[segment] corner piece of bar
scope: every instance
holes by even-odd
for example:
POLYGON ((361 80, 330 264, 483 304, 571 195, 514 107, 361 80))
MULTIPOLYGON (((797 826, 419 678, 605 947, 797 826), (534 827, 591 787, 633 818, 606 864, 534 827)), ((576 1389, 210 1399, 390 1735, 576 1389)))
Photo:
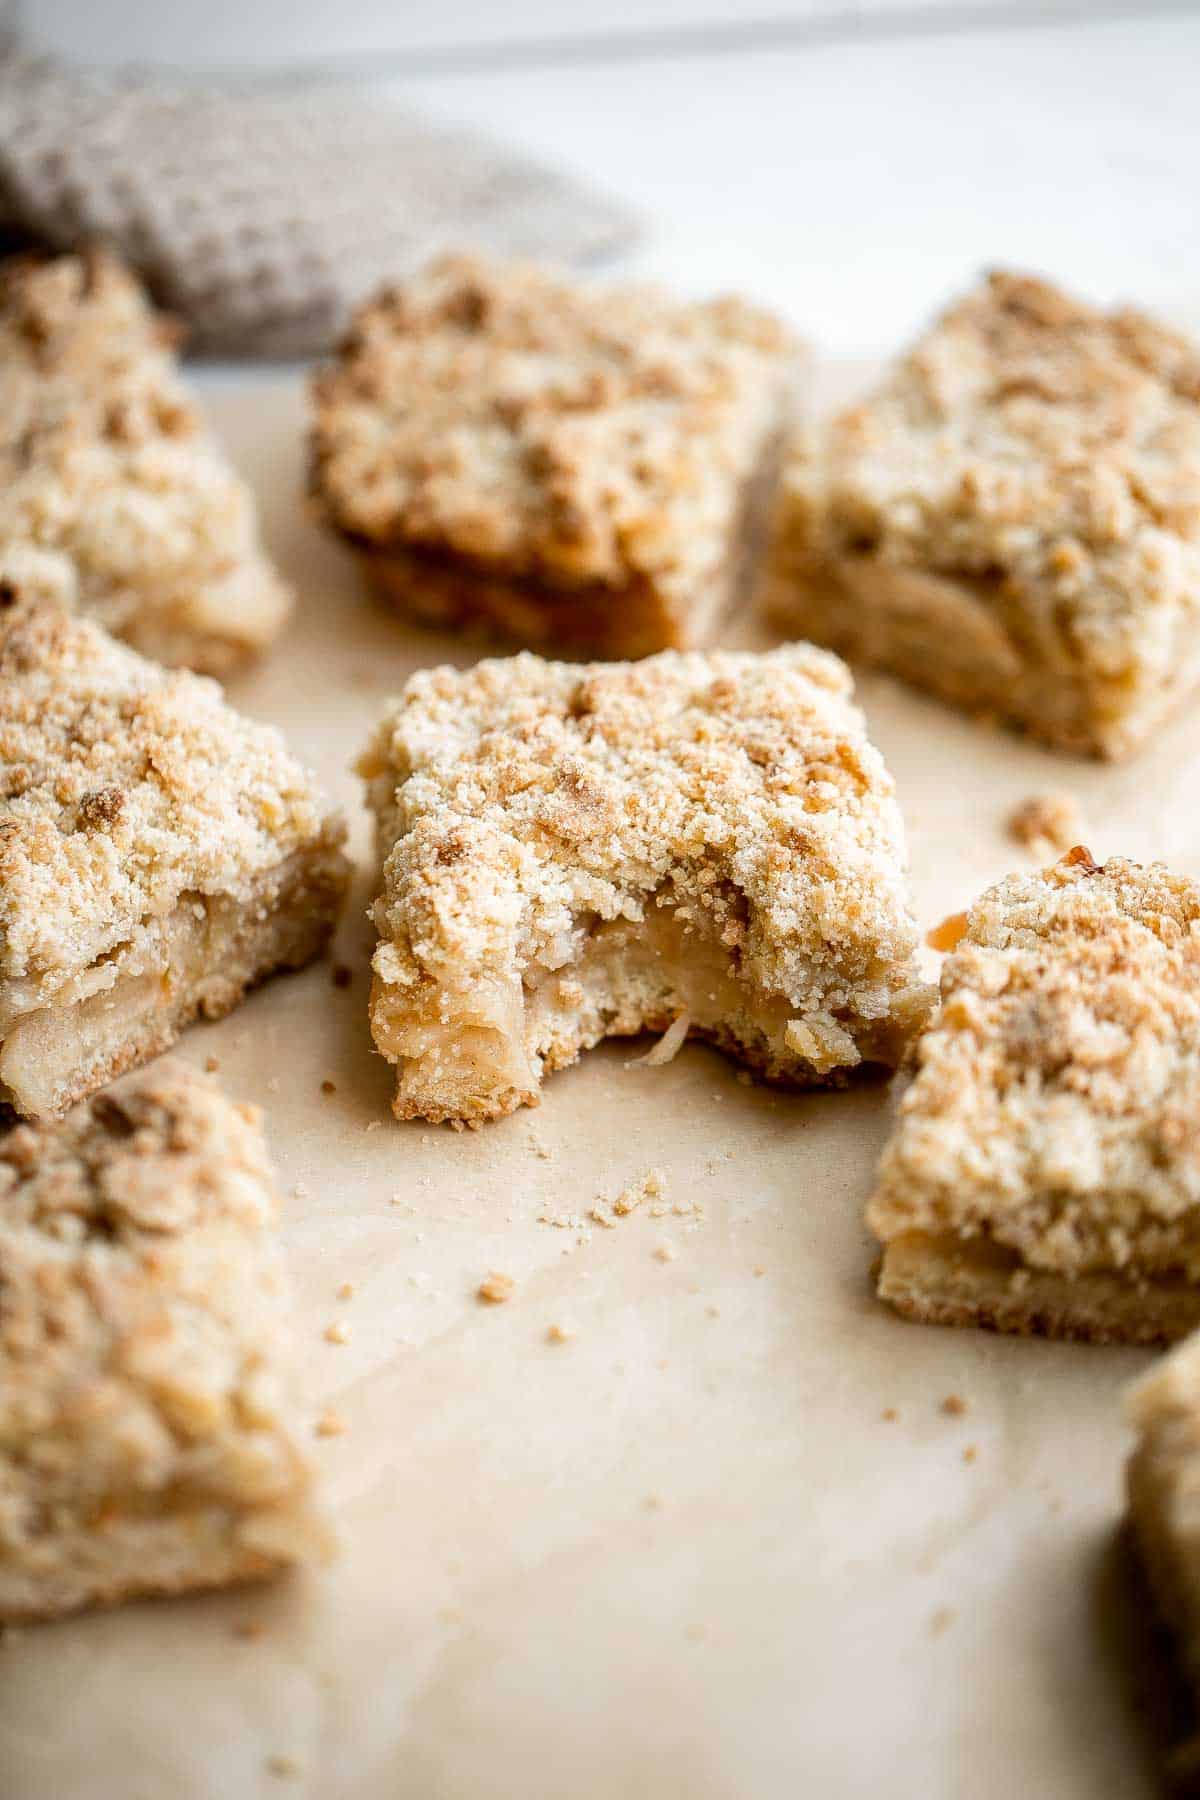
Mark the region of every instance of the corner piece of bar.
POLYGON ((385 716, 360 764, 377 822, 382 878, 370 1018, 377 1047, 398 1068, 397 1116, 480 1123, 537 1101, 544 1077, 605 1037, 668 1030, 709 1039, 769 1079, 804 1086, 839 1085, 866 1067, 894 1067, 932 999, 917 970, 902 824, 891 778, 867 736, 844 665, 823 651, 798 645, 766 655, 666 652, 638 663, 570 665, 521 656, 417 673, 385 716))
POLYGON ((155 666, 93 624, 9 589, 0 605, 0 1098, 25 1116, 49 1117, 169 1045, 195 1017, 217 1018, 237 1004, 248 988, 278 969, 300 967, 318 953, 333 930, 347 878, 342 820, 326 810, 314 780, 289 753, 277 731, 236 714, 212 680, 155 666))
POLYGON ((878 1172, 866 1219, 883 1247, 878 1293, 901 1313, 917 1320, 1106 1342, 1155 1343, 1178 1339, 1200 1324, 1200 885, 1164 869, 1115 858, 1101 865, 1078 846, 1044 872, 1010 876, 978 900, 942 969, 940 1009, 915 1047, 915 1071, 878 1172))
POLYGON ((0 1139, 0 1622, 46 1619, 90 1606, 259 1578, 327 1553, 329 1534, 312 1507, 310 1467, 298 1445, 287 1380, 287 1296, 274 1235, 279 1202, 254 1110, 229 1103, 212 1083, 170 1058, 49 1126, 20 1125, 0 1139))
POLYGON ((223 676, 268 646, 291 611, 292 594, 262 549, 253 497, 217 444, 177 375, 172 322, 155 313, 135 277, 109 254, 94 251, 54 258, 17 257, 0 265, 0 579, 88 616, 157 661, 223 676))

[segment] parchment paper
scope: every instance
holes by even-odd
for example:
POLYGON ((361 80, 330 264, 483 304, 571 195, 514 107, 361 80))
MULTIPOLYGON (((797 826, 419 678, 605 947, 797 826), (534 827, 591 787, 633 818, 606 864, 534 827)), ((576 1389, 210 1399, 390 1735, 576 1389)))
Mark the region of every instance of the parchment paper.
MULTIPOLYGON (((888 1122, 887 1088, 797 1098, 746 1084, 719 1054, 690 1045, 670 1067, 628 1069, 629 1046, 606 1046, 548 1083, 541 1108, 473 1134, 392 1121, 390 1070, 372 1053, 365 1015, 371 881, 358 785, 348 767, 382 698, 416 665, 478 653, 402 624, 365 594, 347 557, 303 517, 301 382, 281 377, 215 397, 215 419, 260 491, 270 541, 303 595, 298 620, 273 661, 231 693, 250 712, 278 723, 350 811, 362 873, 337 946, 354 979, 336 989, 328 964, 270 985, 229 1020, 189 1034, 185 1055, 217 1058, 228 1091, 263 1104, 285 1195, 301 1377, 311 1418, 333 1406, 349 1429, 313 1445, 343 1549, 333 1566, 260 1590, 132 1608, 11 1635, 0 1649, 0 1794, 7 1800, 242 1800, 242 1796, 713 1800, 813 1795, 1130 1796, 1149 1791, 1146 1752, 1130 1700, 1128 1612, 1113 1550, 1126 1441, 1118 1395, 1144 1355, 914 1327, 873 1301, 861 1207, 888 1122), (665 1174, 670 1212, 572 1228, 542 1218, 582 1215, 654 1166, 665 1174), (517 1282, 506 1305, 481 1306, 474 1291, 492 1269, 517 1282), (348 1344, 324 1341, 335 1318, 350 1325, 348 1344)), ((1063 759, 986 729, 877 677, 860 691, 907 813, 919 916, 931 925, 1026 857, 1004 834, 1005 814, 1027 795, 1066 788, 1081 801, 1094 853, 1160 857, 1200 874, 1200 713, 1168 730, 1143 758, 1116 770, 1063 759)))

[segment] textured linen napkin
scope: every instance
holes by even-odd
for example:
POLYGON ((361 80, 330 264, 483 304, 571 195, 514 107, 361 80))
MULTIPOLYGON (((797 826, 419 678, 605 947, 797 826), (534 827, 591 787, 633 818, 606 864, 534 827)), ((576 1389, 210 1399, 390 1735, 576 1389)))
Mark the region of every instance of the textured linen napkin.
POLYGON ((327 349, 354 304, 384 279, 401 276, 436 250, 452 246, 571 262, 595 259, 628 243, 637 233, 633 215, 580 183, 468 131, 434 126, 356 87, 330 84, 202 87, 155 77, 99 76, 13 50, 0 54, 0 226, 56 251, 103 239, 144 276, 158 301, 188 323, 191 347, 224 355, 297 356, 327 349))

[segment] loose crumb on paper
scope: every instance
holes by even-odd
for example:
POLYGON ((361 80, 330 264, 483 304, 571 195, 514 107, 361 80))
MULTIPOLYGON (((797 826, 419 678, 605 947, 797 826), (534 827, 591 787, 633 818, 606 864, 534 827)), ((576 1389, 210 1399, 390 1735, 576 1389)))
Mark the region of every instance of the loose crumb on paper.
POLYGON ((672 1243, 664 1242, 656 1246, 653 1254, 659 1262, 667 1263, 676 1259, 678 1253, 676 1248, 672 1243))
POLYGON ((354 1283, 350 1281, 343 1281, 338 1288, 337 1293, 338 1300, 348 1300, 352 1298, 356 1291, 354 1283))
POLYGON ((897 1408, 889 1406, 882 1411, 881 1418, 882 1422, 896 1422, 899 1416, 897 1408))
POLYGON ((324 1336, 327 1342, 337 1345, 345 1345, 349 1343, 351 1334, 349 1324, 342 1320, 335 1320, 325 1328, 324 1336))
POLYGON ((317 1436, 323 1438, 331 1438, 345 1435, 348 1429, 348 1425, 342 1415, 331 1409, 323 1413, 317 1420, 314 1428, 317 1436))
POLYGON ((297 1759, 291 1756, 276 1753, 267 1757, 266 1766, 268 1773, 276 1777, 285 1779, 296 1778, 301 1774, 301 1765, 297 1759))
POLYGON ((490 1304, 500 1304, 508 1301, 515 1292, 516 1282, 512 1276, 503 1272, 493 1271, 486 1275, 479 1285, 477 1291, 477 1297, 482 1302, 490 1304))
POLYGON ((236 1638, 243 1641, 255 1641, 260 1639, 266 1634, 266 1625, 261 1619, 253 1618, 248 1618, 235 1621, 232 1627, 232 1635, 236 1638))
POLYGON ((957 1616, 953 1608, 943 1606, 935 1610, 930 1619, 929 1624, 930 1636, 939 1637, 953 1624, 957 1616))
POLYGON ((965 1447, 962 1453, 962 1459, 965 1464, 971 1464, 976 1461, 978 1453, 977 1446, 972 1444, 965 1447))
POLYGON ((960 1395, 956 1393, 951 1393, 944 1398, 941 1404, 941 1411, 948 1416, 961 1416, 969 1410, 966 1400, 960 1395))
POLYGON ((220 1064, 218 1058, 210 1054, 205 1060, 204 1067, 206 1072, 213 1074, 219 1072, 220 1064))
POLYGON ((556 1321, 549 1326, 546 1334, 549 1341, 555 1344, 564 1344, 573 1340, 577 1334, 574 1326, 566 1322, 556 1321))
POLYGON ((1050 861, 1082 842, 1089 834, 1078 804, 1071 794, 1059 791, 1030 796, 1009 815, 1008 828, 1010 836, 1040 862, 1050 861))
POLYGON ((331 1078, 326 1078, 321 1081, 320 1090, 324 1095, 332 1095, 336 1093, 336 1085, 331 1078))
POLYGON ((665 1204, 667 1197, 667 1188, 665 1179, 659 1170, 652 1168, 622 1190, 610 1204, 601 1196, 591 1210, 590 1216, 595 1222, 608 1229, 614 1229, 619 1218, 626 1217, 647 1201, 665 1204))
POLYGON ((345 989, 350 986, 353 978, 351 969, 343 963, 335 963, 332 970, 332 981, 335 988, 345 989))

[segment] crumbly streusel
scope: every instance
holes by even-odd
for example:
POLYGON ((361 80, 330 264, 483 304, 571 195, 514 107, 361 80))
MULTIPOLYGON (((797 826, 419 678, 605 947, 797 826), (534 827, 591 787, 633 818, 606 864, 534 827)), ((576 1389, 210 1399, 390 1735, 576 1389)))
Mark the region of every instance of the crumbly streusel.
POLYGON ((111 639, 96 625, 0 590, 0 981, 35 981, 47 995, 74 970, 113 950, 145 917, 162 915, 185 893, 251 896, 256 875, 324 837, 336 845, 343 833, 326 815, 319 790, 273 728, 249 721, 228 706, 215 682, 183 671, 166 672, 111 639))
POLYGON ((867 1219, 885 1245, 909 1234, 995 1246, 1015 1254, 1027 1269, 1077 1278, 1114 1272, 1135 1283, 1179 1276, 1190 1284, 1200 1279, 1200 886, 1163 868, 1113 859, 1100 868, 1079 848, 1046 872, 1012 876, 987 892, 967 915, 965 933, 943 967, 940 1011, 916 1048, 916 1076, 901 1102, 898 1125, 880 1167, 867 1219))
POLYGON ((1117 753, 1145 734, 1183 682, 1200 675, 1200 357, 1191 341, 1133 310, 1099 311, 1032 277, 998 272, 947 312, 868 399, 842 413, 821 437, 801 442, 784 477, 770 594, 775 616, 819 636, 826 615, 836 647, 888 665, 962 703, 996 707, 1065 746, 1117 753), (898 587, 866 623, 840 613, 838 582, 853 579, 857 606, 872 614, 871 579, 897 581, 907 573, 936 578, 924 595, 898 587), (956 601, 937 581, 958 583, 959 636, 972 640, 969 659, 948 628, 940 655, 935 635, 920 639, 920 619, 956 601), (1030 689, 1042 669, 1080 692, 1075 712, 1030 689), (805 596, 805 583, 824 579, 832 588, 805 596))
POLYGON ((536 1099, 542 1076, 603 1036, 666 1028, 678 1017, 777 1078, 808 1083, 841 1079, 860 1063, 894 1063, 928 999, 915 967, 916 932, 907 897, 902 825, 891 779, 867 737, 844 665, 807 645, 763 655, 665 653, 635 664, 566 666, 529 655, 416 673, 385 718, 361 763, 384 862, 371 1016, 377 1044, 401 1068, 397 1112, 435 1117, 487 1118, 536 1099))
POLYGON ((20 1125, 0 1140, 0 1618, 48 1616, 89 1604, 261 1575, 323 1548, 323 1533, 309 1509, 309 1467, 296 1442, 279 1362, 285 1339, 285 1290, 272 1232, 279 1205, 254 1109, 231 1105, 207 1079, 168 1059, 49 1128, 20 1125))
POLYGON ((599 582, 617 588, 640 576, 668 589, 687 590, 723 562, 734 530, 740 494, 780 409, 782 377, 797 348, 779 321, 733 298, 686 306, 644 287, 591 291, 529 266, 495 266, 469 257, 446 257, 404 286, 390 289, 359 312, 338 362, 317 378, 312 485, 333 525, 368 547, 420 546, 570 587, 599 582))
POLYGON ((291 609, 290 593, 262 552, 252 496, 210 436, 176 376, 170 324, 155 315, 133 276, 107 255, 92 253, 47 261, 19 258, 0 266, 0 577, 91 615, 150 655, 219 673, 270 642, 291 609))

